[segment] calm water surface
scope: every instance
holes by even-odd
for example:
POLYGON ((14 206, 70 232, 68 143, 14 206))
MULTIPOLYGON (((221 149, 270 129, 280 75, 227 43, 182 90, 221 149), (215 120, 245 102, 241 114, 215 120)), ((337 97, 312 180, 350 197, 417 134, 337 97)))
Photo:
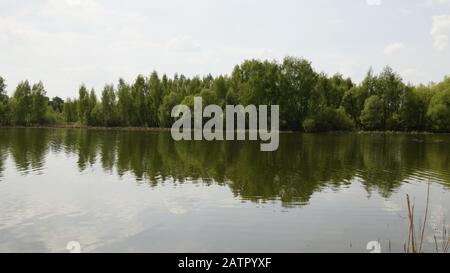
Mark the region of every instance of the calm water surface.
POLYGON ((434 251, 433 239, 450 220, 450 135, 323 134, 319 135, 281 134, 279 151, 272 153, 261 153, 259 143, 247 142, 173 142, 169 133, 117 131, 99 131, 59 129, 0 129, 0 252, 65 252, 68 241, 81 242, 83 252, 367 252, 366 246, 369 241, 377 240, 382 243, 383 251, 402 252, 408 229, 405 198, 408 193, 416 204, 417 218, 421 217, 425 206, 427 183, 431 183, 431 212, 427 230, 427 250, 434 251))

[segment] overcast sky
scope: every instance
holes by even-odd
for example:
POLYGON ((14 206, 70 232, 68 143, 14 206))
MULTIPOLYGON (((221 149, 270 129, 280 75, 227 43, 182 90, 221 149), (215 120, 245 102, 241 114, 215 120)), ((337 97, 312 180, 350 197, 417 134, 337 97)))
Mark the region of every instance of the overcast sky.
POLYGON ((339 72, 359 82, 371 66, 378 72, 385 65, 391 65, 408 82, 416 83, 442 80, 446 74, 450 74, 450 0, 242 0, 126 0, 0 0, 0 76, 6 78, 10 94, 20 80, 43 81, 49 96, 73 97, 77 95, 79 85, 83 83, 99 92, 105 83, 116 83, 120 76, 130 82, 139 74, 149 75, 153 70, 171 75, 176 72, 191 76, 196 75, 230 73, 235 65, 248 58, 275 59, 280 60, 287 55, 303 57, 311 61, 316 70, 331 74, 339 72))

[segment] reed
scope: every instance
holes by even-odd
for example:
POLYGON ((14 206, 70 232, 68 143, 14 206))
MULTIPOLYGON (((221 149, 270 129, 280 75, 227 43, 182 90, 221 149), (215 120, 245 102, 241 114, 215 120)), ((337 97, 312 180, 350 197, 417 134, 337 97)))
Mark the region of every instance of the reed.
MULTIPOLYGON (((424 250, 423 250, 426 232, 426 228, 429 217, 430 195, 430 184, 428 184, 426 205, 424 219, 422 224, 416 231, 415 220, 415 205, 412 203, 409 195, 407 195, 406 200, 407 200, 408 218, 409 227, 408 232, 408 237, 407 241, 404 246, 405 253, 424 253, 424 250)), ((443 224, 442 241, 440 244, 436 235, 434 235, 434 239, 435 247, 437 253, 448 253, 450 249, 450 236, 448 233, 445 223, 443 224)))

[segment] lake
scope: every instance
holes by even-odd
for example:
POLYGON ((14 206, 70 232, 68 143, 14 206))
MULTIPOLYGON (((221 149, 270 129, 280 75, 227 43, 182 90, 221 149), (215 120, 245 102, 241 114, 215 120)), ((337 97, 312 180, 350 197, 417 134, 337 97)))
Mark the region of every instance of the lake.
POLYGON ((406 197, 408 193, 416 207, 416 221, 423 219, 426 204, 427 188, 430 183, 430 211, 426 232, 426 251, 435 252, 433 235, 439 236, 444 226, 450 222, 450 135, 374 134, 341 133, 327 134, 307 134, 281 133, 279 150, 272 153, 262 153, 258 142, 174 142, 168 132, 70 129, 18 129, 0 129, 0 252, 66 252, 67 242, 79 241, 83 252, 364 252, 369 241, 380 241, 383 252, 403 252, 408 233, 406 197))

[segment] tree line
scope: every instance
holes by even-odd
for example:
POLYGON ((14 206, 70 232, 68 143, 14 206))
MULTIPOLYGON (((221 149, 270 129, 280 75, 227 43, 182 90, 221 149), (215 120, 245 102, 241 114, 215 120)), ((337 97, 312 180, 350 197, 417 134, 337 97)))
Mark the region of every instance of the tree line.
POLYGON ((371 69, 359 85, 339 74, 331 76, 316 72, 307 60, 287 56, 282 62, 272 61, 248 60, 235 67, 230 75, 195 77, 190 78, 176 74, 171 79, 166 75, 160 76, 154 71, 148 78, 140 74, 131 84, 120 79, 117 85, 110 84, 104 87, 99 99, 94 89, 89 89, 84 85, 80 85, 78 97, 64 100, 58 97, 49 100, 42 82, 31 85, 27 80, 18 84, 11 97, 7 96, 5 80, 0 77, 0 125, 24 126, 43 125, 62 123, 76 123, 89 126, 122 127, 147 127, 164 128, 171 127, 174 120, 171 116, 172 107, 179 104, 193 105, 194 97, 202 96, 204 104, 231 105, 280 105, 280 128, 286 130, 312 132, 360 130, 377 131, 417 131, 450 132, 450 78, 446 77, 442 82, 415 86, 405 83, 399 75, 388 66, 376 75, 371 69))

